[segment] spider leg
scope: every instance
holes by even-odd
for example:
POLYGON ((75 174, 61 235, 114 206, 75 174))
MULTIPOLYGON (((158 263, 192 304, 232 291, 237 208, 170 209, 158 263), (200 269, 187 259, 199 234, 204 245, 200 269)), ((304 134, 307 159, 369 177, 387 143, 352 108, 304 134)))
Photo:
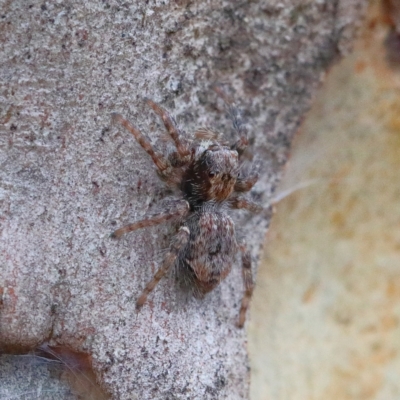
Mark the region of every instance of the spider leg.
POLYGON ((254 175, 242 179, 238 178, 235 184, 234 189, 235 192, 246 192, 250 191, 253 186, 254 186, 258 179, 258 175, 254 175))
POLYGON ((228 107, 228 112, 234 129, 240 137, 232 146, 231 144, 231 150, 236 150, 238 153, 240 159, 248 145, 248 139, 246 134, 243 128, 243 123, 240 113, 239 109, 235 105, 230 97, 219 87, 215 86, 213 89, 223 100, 228 107))
POLYGON ((117 113, 113 113, 112 116, 113 121, 120 124, 130 132, 131 132, 137 141, 142 147, 150 156, 157 167, 161 174, 165 173, 168 167, 170 166, 167 160, 159 152, 155 152, 151 144, 147 138, 136 128, 126 119, 121 115, 117 113))
POLYGON ((236 209, 245 209, 254 213, 256 213, 261 212, 263 208, 258 204, 246 198, 240 197, 234 197, 228 201, 231 208, 236 209))
POLYGON ((212 129, 205 127, 200 127, 202 128, 198 128, 194 134, 195 138, 201 140, 218 140, 220 133, 212 130, 212 129))
POLYGON ((231 149, 237 151, 240 159, 247 147, 249 143, 245 129, 243 129, 243 125, 239 110, 235 106, 231 104, 229 108, 229 113, 232 120, 233 126, 240 138, 231 146, 231 149))
POLYGON ((250 253, 247 249, 245 242, 241 243, 240 248, 242 255, 242 274, 244 286, 245 291, 242 299, 241 306, 239 314, 238 327, 243 328, 246 317, 246 313, 249 306, 253 291, 254 287, 251 266, 251 257, 250 253))
POLYGON ((173 206, 163 212, 146 216, 143 220, 137 221, 120 228, 111 234, 111 238, 119 238, 123 235, 132 231, 146 227, 158 225, 167 221, 173 219, 186 216, 189 211, 189 203, 185 200, 178 200, 174 202, 173 206))
POLYGON ((190 233, 189 229, 184 226, 179 229, 177 234, 174 238, 170 248, 167 254, 166 254, 162 265, 157 271, 153 278, 146 286, 136 303, 136 308, 140 309, 146 301, 148 296, 154 289, 161 279, 175 263, 176 260, 181 250, 184 248, 188 241, 190 233))
POLYGON ((231 144, 231 149, 237 151, 240 159, 248 145, 248 140, 246 135, 242 135, 232 146, 231 144))
POLYGON ((176 126, 175 122, 168 112, 150 99, 146 99, 146 103, 160 116, 167 130, 174 142, 178 152, 179 156, 183 158, 190 154, 189 146, 181 139, 181 134, 176 126))

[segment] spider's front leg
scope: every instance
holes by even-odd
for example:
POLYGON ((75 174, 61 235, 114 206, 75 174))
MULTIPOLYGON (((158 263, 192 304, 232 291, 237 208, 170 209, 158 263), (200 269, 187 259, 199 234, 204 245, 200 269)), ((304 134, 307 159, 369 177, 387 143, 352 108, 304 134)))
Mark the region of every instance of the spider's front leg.
POLYGON ((240 158, 248 146, 248 140, 246 135, 242 135, 237 142, 234 143, 231 147, 232 150, 236 150, 238 152, 239 158, 240 160, 240 158))
POLYGON ((175 200, 169 208, 160 213, 147 215, 144 219, 125 226, 117 230, 111 234, 111 238, 119 238, 123 235, 132 231, 146 227, 149 227, 161 224, 172 219, 181 218, 185 217, 189 212, 189 203, 185 200, 175 200))
POLYGON ((117 113, 113 113, 112 116, 113 121, 119 123, 129 131, 134 136, 137 141, 142 147, 150 156, 157 167, 161 175, 162 176, 166 175, 166 170, 170 167, 169 163, 162 154, 154 150, 151 144, 147 138, 136 128, 126 119, 121 115, 117 113))
POLYGON ((190 149, 187 143, 182 139, 181 134, 176 126, 175 122, 168 112, 150 99, 146 99, 147 104, 151 107, 162 120, 169 134, 173 140, 177 149, 177 154, 180 158, 184 159, 186 157, 190 154, 190 149))
POLYGON ((176 236, 175 236, 168 252, 165 256, 162 266, 159 268, 153 278, 146 286, 136 303, 136 308, 140 309, 146 301, 148 296, 154 289, 161 279, 175 263, 180 253, 185 247, 189 239, 190 233, 189 229, 185 225, 179 229, 179 230, 176 236))
POLYGON ((234 197, 230 199, 229 200, 229 204, 231 208, 236 209, 245 209, 254 213, 262 212, 263 208, 263 207, 256 203, 246 198, 242 197, 234 197))
POLYGON ((250 191, 257 181, 258 179, 258 174, 253 175, 242 179, 240 178, 237 179, 234 186, 234 191, 237 192, 246 192, 250 191))
POLYGON ((231 105, 229 109, 229 113, 232 120, 233 126, 239 135, 239 139, 231 146, 231 149, 237 151, 239 156, 239 161, 249 144, 248 138, 246 132, 243 128, 243 125, 239 110, 235 106, 231 105))
POLYGON ((238 327, 243 328, 246 317, 246 313, 249 306, 253 291, 254 287, 251 265, 251 257, 250 253, 247 249, 245 241, 240 246, 240 250, 242 254, 242 274, 244 286, 245 291, 242 299, 241 306, 239 314, 238 327))

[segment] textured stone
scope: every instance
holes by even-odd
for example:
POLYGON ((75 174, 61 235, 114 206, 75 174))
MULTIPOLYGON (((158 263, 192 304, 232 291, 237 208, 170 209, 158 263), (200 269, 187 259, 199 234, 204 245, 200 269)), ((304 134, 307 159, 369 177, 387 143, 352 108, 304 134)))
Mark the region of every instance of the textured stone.
MULTIPOLYGON (((239 262, 225 282, 202 301, 184 298, 176 289, 173 279, 164 279, 139 314, 135 313, 134 300, 152 274, 169 242, 170 229, 162 227, 136 232, 116 242, 108 238, 115 227, 136 219, 167 195, 148 158, 126 131, 111 125, 110 113, 116 111, 127 117, 162 148, 164 132, 154 114, 144 107, 142 99, 147 96, 160 103, 177 116, 180 126, 192 133, 196 127, 208 125, 225 132, 228 140, 234 137, 222 100, 211 88, 217 83, 236 100, 250 124, 249 135, 256 159, 261 160, 261 178, 252 195, 268 207, 286 160, 291 140, 326 69, 348 49, 365 1, 358 0, 297 2, 293 0, 244 2, 240 1, 182 1, 137 2, 59 1, 32 3, 21 1, 1 1, 0 56, 1 107, 0 160, 1 204, 0 283, 1 298, 0 343, 4 351, 24 351, 34 348, 44 341, 90 354, 99 380, 115 399, 243 399, 248 397, 248 369, 245 332, 235 327, 242 290, 239 262)), ((250 216, 238 213, 237 222, 252 248, 255 260, 270 216, 250 216)))

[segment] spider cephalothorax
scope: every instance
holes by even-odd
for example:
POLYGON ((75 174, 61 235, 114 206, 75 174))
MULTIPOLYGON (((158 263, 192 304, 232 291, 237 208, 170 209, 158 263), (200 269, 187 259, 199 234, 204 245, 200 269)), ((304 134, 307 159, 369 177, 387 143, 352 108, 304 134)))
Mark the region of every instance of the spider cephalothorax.
POLYGON ((217 286, 229 273, 238 251, 242 253, 243 276, 245 291, 241 306, 238 325, 242 328, 253 289, 251 266, 251 258, 244 241, 238 241, 233 221, 227 213, 228 208, 259 211, 260 207, 246 198, 240 196, 240 192, 248 192, 258 180, 256 175, 245 177, 239 176, 241 157, 248 143, 245 135, 241 135, 238 141, 231 146, 218 140, 218 134, 207 129, 199 129, 192 140, 185 139, 167 112, 151 100, 147 100, 147 104, 161 117, 177 149, 167 157, 155 152, 147 138, 128 121, 118 114, 114 114, 113 118, 131 132, 139 143, 154 161, 159 175, 168 185, 180 191, 180 199, 176 199, 168 209, 156 214, 147 215, 144 219, 123 227, 114 232, 112 236, 117 238, 128 232, 141 228, 157 225, 172 219, 179 220, 180 226, 177 234, 173 237, 170 248, 165 257, 162 265, 148 284, 137 301, 137 307, 141 307, 145 302, 148 295, 170 268, 174 267, 192 286, 195 296, 200 297, 217 286))
POLYGON ((193 159, 188 165, 182 177, 180 188, 183 194, 184 198, 188 201, 192 208, 209 201, 221 202, 226 200, 232 194, 239 170, 238 152, 214 142, 205 141, 200 143, 194 152, 193 159))

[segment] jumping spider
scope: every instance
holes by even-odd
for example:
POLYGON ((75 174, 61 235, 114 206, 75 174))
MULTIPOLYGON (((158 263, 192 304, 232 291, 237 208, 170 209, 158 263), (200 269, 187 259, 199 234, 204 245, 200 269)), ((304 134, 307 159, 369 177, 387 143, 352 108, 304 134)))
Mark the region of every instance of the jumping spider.
POLYGON ((113 119, 131 132, 143 149, 149 154, 156 166, 159 177, 170 187, 180 190, 182 198, 174 200, 171 207, 163 212, 156 214, 146 215, 144 219, 125 226, 115 231, 111 236, 117 239, 126 233, 142 228, 157 225, 173 219, 180 221, 180 227, 173 239, 162 265, 143 291, 136 303, 137 309, 144 305, 149 294, 170 268, 175 267, 179 276, 183 276, 192 288, 195 296, 200 298, 215 288, 229 273, 238 250, 242 252, 243 278, 245 291, 241 304, 238 326, 243 328, 247 309, 254 288, 251 269, 251 257, 244 241, 238 241, 234 224, 227 212, 228 208, 249 210, 255 212, 260 211, 261 207, 239 194, 250 190, 258 179, 257 174, 244 177, 239 176, 243 153, 248 144, 245 133, 231 146, 218 141, 218 134, 208 129, 197 129, 194 140, 186 140, 167 111, 152 101, 146 100, 147 104, 161 117, 166 128, 177 149, 167 157, 155 151, 146 137, 127 120, 118 114, 113 114, 113 119))

